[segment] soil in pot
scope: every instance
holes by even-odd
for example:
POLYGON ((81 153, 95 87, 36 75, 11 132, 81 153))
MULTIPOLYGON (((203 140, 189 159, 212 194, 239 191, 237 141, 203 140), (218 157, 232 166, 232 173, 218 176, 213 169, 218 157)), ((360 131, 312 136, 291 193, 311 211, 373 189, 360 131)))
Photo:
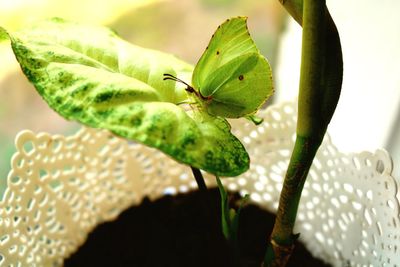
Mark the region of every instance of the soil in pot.
MULTIPOLYGON (((172 266, 176 267, 183 266, 212 266, 225 267, 234 266, 231 261, 232 257, 231 251, 222 234, 220 222, 220 197, 217 189, 210 189, 209 193, 210 201, 205 201, 204 196, 201 192, 196 191, 175 196, 166 196, 152 202, 145 198, 139 206, 131 207, 120 215, 117 220, 100 225, 90 234, 87 240, 74 255, 65 261, 64 267, 133 267, 172 266)), ((249 266, 259 267, 263 257, 266 239, 272 230, 274 219, 274 215, 250 203, 241 211, 238 236, 241 254, 241 266, 249 266)), ((291 258, 288 266, 326 267, 330 266, 312 257, 302 244, 298 243, 291 258)), ((239 197, 236 193, 230 198, 233 205, 237 204, 239 197)))

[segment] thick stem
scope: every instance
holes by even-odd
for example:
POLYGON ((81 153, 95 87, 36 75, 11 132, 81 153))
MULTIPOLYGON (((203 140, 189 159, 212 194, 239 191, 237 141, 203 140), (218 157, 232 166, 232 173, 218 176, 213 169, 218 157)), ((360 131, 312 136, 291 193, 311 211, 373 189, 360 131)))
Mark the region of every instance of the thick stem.
POLYGON ((315 139, 304 137, 297 135, 294 148, 285 178, 281 194, 275 223, 271 237, 271 243, 267 250, 265 262, 265 266, 285 266, 292 252, 297 236, 293 234, 293 228, 295 223, 298 207, 300 200, 303 187, 314 157, 321 143, 321 139, 315 139))
MULTIPOLYGON (((332 114, 326 114, 323 106, 325 97, 332 97, 326 90, 326 55, 326 23, 328 14, 324 0, 304 0, 301 7, 301 1, 288 1, 295 10, 291 13, 303 27, 302 50, 298 111, 297 134, 296 141, 284 182, 280 198, 276 221, 271 236, 264 261, 264 266, 285 266, 291 254, 298 235, 292 234, 303 187, 314 157, 321 143, 332 114)), ((337 100, 331 101, 336 108, 337 100)), ((284 5, 286 1, 281 1, 284 5)))
POLYGON ((276 226, 271 236, 272 239, 277 243, 283 245, 292 245, 296 238, 293 238, 292 232, 295 222, 298 207, 303 187, 314 157, 320 144, 320 140, 315 140, 308 138, 297 136, 293 152, 287 172, 282 190, 276 221, 276 226))
MULTIPOLYGON (((312 117, 307 120, 314 121, 319 125, 323 124, 327 126, 320 128, 326 128, 332 117, 340 96, 343 74, 343 62, 341 44, 338 31, 334 22, 327 8, 325 8, 325 33, 321 33, 325 36, 323 44, 325 47, 325 57, 322 62, 324 64, 319 67, 322 71, 321 87, 319 90, 321 94, 319 99, 312 100, 311 107, 318 108, 320 109, 318 118, 312 117)), ((303 27, 303 0, 280 0, 280 1, 291 16, 303 27)), ((306 116, 299 112, 299 116, 306 116)))
POLYGON ((326 56, 325 33, 326 35, 325 16, 326 6, 324 0, 304 0, 303 11, 302 53, 301 58, 301 64, 298 109, 297 134, 301 136, 314 138, 318 135, 323 135, 326 130, 327 124, 324 123, 323 114, 321 111, 321 101, 324 97, 324 87, 323 78, 326 56))

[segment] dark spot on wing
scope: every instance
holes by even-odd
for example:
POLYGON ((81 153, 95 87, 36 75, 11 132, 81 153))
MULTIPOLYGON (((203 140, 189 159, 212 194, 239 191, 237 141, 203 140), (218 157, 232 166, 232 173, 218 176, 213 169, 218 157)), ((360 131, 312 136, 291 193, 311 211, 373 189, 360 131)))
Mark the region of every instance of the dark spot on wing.
POLYGON ((245 78, 243 77, 245 76, 241 75, 237 78, 241 81, 245 78))

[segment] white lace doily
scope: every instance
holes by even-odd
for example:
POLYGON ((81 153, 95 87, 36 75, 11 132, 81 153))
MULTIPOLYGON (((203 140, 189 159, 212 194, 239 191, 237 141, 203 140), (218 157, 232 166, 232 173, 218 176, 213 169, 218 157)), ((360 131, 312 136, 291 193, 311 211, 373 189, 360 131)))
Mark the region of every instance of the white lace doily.
MULTIPOLYGON (((155 198, 167 193, 185 192, 196 187, 189 168, 174 161, 158 151, 118 138, 105 131, 84 128, 76 134, 68 137, 23 131, 16 138, 17 151, 12 160, 12 168, 8 177, 8 185, 0 205, 0 266, 62 266, 63 261, 84 242, 89 232, 99 223, 113 219, 129 205, 138 204, 145 195, 155 198)), ((396 198, 397 186, 395 179, 391 176, 392 162, 386 152, 379 150, 374 153, 344 154, 339 152, 326 137, 315 159, 305 186, 299 210, 296 231, 301 232, 301 238, 315 255, 336 266, 400 266, 400 236, 399 203, 396 198)), ((223 180, 229 190, 250 193, 253 201, 270 210, 276 210, 283 177, 287 166, 294 139, 296 108, 295 103, 284 103, 260 112, 265 122, 258 127, 244 120, 232 122, 235 133, 244 143, 251 157, 251 169, 242 176, 223 180)), ((207 176, 208 184, 214 183, 213 177, 207 176)))

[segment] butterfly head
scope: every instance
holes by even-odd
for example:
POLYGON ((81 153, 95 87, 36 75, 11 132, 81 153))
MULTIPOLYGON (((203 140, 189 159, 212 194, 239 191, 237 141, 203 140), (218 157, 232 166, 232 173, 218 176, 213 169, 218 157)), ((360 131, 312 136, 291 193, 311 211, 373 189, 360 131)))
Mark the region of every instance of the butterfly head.
POLYGON ((185 89, 187 92, 195 94, 195 95, 203 100, 208 101, 212 99, 212 96, 203 96, 200 92, 195 90, 194 88, 184 81, 170 74, 166 73, 164 73, 163 76, 164 76, 163 80, 170 80, 182 83, 187 86, 185 89))

